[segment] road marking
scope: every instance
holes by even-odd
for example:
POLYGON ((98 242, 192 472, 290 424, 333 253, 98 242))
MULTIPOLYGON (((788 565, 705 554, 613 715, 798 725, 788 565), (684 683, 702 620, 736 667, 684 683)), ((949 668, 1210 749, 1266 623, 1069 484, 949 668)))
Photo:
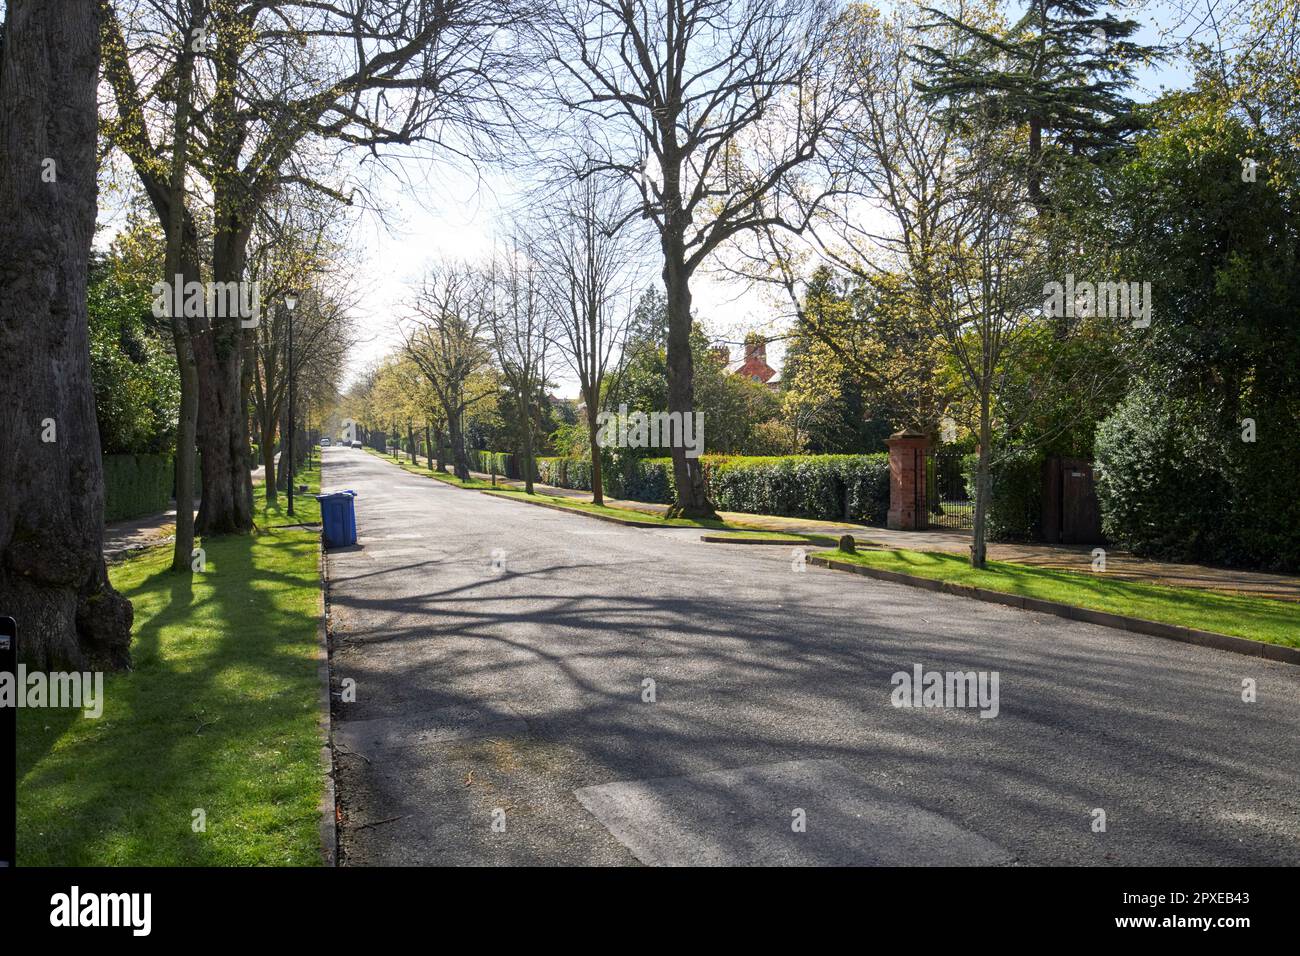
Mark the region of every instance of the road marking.
POLYGON ((898 801, 898 793, 881 791, 832 760, 803 760, 677 777, 591 786, 574 792, 579 801, 643 863, 650 865, 746 866, 751 865, 931 865, 984 866, 1011 863, 1013 855, 985 838, 933 812, 898 801), (791 825, 801 810, 806 829, 797 833, 791 825))

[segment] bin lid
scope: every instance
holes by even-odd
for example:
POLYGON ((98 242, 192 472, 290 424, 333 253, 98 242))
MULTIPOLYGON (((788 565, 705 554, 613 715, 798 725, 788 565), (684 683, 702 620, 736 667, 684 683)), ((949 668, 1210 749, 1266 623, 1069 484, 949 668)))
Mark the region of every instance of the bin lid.
POLYGON ((321 501, 347 497, 356 497, 356 492, 352 490, 344 490, 346 491, 314 495, 314 497, 317 501, 321 501))

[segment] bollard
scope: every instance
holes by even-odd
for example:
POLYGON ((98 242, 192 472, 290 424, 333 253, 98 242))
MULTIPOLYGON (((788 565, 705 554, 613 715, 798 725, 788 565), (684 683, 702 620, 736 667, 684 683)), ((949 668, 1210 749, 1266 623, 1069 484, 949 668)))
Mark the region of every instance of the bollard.
POLYGON ((844 534, 839 539, 838 546, 839 550, 845 553, 856 553, 856 545, 854 537, 850 534, 844 534))

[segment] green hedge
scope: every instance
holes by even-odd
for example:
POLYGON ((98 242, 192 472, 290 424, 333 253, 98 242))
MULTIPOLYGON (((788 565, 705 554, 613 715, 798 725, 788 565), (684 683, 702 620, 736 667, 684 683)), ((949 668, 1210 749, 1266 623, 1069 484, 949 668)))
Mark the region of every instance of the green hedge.
POLYGON ((156 454, 125 455, 104 455, 103 462, 105 485, 105 521, 116 521, 166 511, 172 499, 173 484, 173 465, 171 456, 156 454))
MULTIPOLYGON (((590 460, 583 459, 556 457, 547 457, 536 459, 537 480, 544 484, 577 490, 592 490, 592 469, 590 460)), ((609 489, 610 482, 605 480, 606 493, 613 494, 609 489)))
POLYGON ((511 479, 520 479, 522 475, 515 456, 510 453, 471 449, 466 453, 472 470, 487 474, 494 473, 499 476, 511 479))
POLYGON ((889 468, 887 454, 866 455, 814 455, 767 457, 704 457, 705 473, 710 497, 720 510, 828 520, 846 520, 880 525, 885 523, 889 501, 889 468))
MULTIPOLYGON (((1036 450, 1024 448, 1006 449, 995 456, 990 467, 991 493, 986 524, 986 536, 989 541, 1027 541, 1040 539, 1042 532, 1042 474, 1044 455, 1036 450)), ((967 491, 971 501, 975 502, 977 454, 971 453, 963 457, 962 465, 967 491)))
MULTIPOLYGON (((814 455, 762 457, 706 455, 697 460, 703 469, 710 497, 719 510, 832 520, 843 520, 884 525, 888 509, 889 487, 888 455, 884 454, 864 455, 814 455)), ((676 498, 671 458, 625 459, 606 471, 605 492, 612 496, 647 502, 670 503, 676 498)), ((591 462, 582 459, 546 458, 538 460, 538 470, 542 483, 581 490, 591 490, 591 462)))
POLYGON ((610 469, 610 473, 618 487, 613 491, 617 496, 639 501, 670 504, 676 500, 672 458, 625 459, 620 468, 610 469))

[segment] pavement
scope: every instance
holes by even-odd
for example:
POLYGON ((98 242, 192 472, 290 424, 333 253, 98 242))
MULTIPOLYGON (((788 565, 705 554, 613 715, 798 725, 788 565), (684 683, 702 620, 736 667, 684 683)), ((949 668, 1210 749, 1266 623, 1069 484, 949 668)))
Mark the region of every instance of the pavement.
MULTIPOLYGON (((112 561, 120 559, 135 551, 168 543, 174 540, 177 512, 174 506, 165 511, 104 524, 103 551, 106 559, 112 561)), ((252 480, 255 484, 265 479, 265 465, 259 465, 249 472, 252 480)), ((196 516, 201 502, 199 498, 195 497, 193 506, 196 516)), ((277 453, 275 458, 278 463, 280 457, 277 453)))
MULTIPOLYGON (((119 559, 135 551, 171 542, 174 538, 177 515, 177 508, 173 507, 163 512, 105 524, 102 548, 106 559, 110 561, 119 559)), ((200 502, 196 497, 193 506, 197 515, 200 502)))
POLYGON ((357 490, 358 545, 328 552, 335 751, 342 864, 635 864, 792 863, 1003 865, 1300 865, 1300 668, 799 565, 785 549, 707 545, 690 529, 633 529, 456 488, 408 473, 372 455, 341 447, 324 452, 324 487, 357 490), (896 685, 919 664, 925 672, 973 672, 998 692, 982 706, 897 706, 896 685), (1255 701, 1243 702, 1243 681, 1253 682, 1255 701))

